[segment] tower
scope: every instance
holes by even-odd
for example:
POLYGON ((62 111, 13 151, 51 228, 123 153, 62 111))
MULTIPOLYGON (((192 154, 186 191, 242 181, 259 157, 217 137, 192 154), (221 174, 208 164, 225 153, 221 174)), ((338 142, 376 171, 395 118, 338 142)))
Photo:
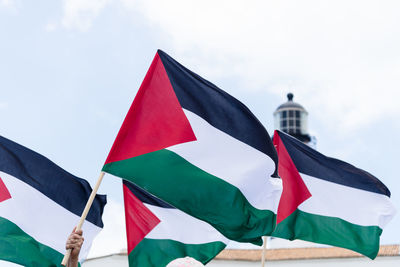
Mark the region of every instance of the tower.
POLYGON ((288 100, 277 108, 273 114, 274 116, 274 128, 287 133, 301 141, 308 144, 313 140, 308 133, 308 112, 299 104, 293 101, 294 94, 288 92, 287 96, 288 100))

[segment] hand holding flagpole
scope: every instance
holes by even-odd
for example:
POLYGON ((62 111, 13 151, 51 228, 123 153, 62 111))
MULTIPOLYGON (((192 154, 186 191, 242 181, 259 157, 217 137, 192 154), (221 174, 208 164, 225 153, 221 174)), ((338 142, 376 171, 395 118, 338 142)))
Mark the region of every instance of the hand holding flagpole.
MULTIPOLYGON (((104 172, 101 172, 97 182, 94 188, 93 189, 91 194, 82 213, 80 220, 76 227, 75 231, 81 230, 83 224, 86 218, 92 204, 97 193, 99 187, 105 174, 104 172)), ((65 254, 63 259, 61 263, 61 265, 66 266, 69 260, 69 258, 71 254, 71 249, 68 249, 65 254)))

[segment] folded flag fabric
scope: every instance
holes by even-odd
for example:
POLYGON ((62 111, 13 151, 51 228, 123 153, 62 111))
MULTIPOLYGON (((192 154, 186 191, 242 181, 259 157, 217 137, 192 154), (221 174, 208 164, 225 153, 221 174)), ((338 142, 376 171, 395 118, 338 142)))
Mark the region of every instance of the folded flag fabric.
MULTIPOLYGON (((24 266, 60 266, 65 252, 65 243, 69 235, 78 222, 81 214, 92 190, 88 182, 67 172, 43 156, 16 143, 0 136, 0 259, 20 264, 24 266)), ((86 258, 93 239, 103 226, 101 218, 106 201, 106 197, 98 194, 83 226, 85 240, 80 255, 80 262, 86 258)))
POLYGON ((163 200, 186 213, 209 223, 229 239, 244 242, 252 242, 256 244, 262 244, 261 236, 270 234, 274 230, 277 207, 282 188, 280 179, 270 177, 276 172, 277 156, 270 137, 264 127, 246 106, 222 90, 181 65, 165 53, 159 49, 152 63, 119 132, 105 163, 103 171, 131 181, 163 200))
POLYGON ((387 187, 375 177, 369 173, 337 159, 327 157, 292 137, 280 131, 275 131, 273 141, 279 156, 279 173, 283 181, 283 191, 278 210, 277 227, 272 236, 293 240, 298 239, 345 248, 358 252, 372 259, 376 258, 379 248, 379 241, 382 230, 395 214, 395 209, 390 200, 390 193, 387 187))
POLYGON ((228 242, 226 238, 207 223, 190 216, 155 197, 139 187, 125 180, 123 186, 128 246, 129 267, 135 267, 147 266, 150 267, 164 267, 172 261, 178 258, 191 257, 205 264, 215 257, 219 252, 223 250, 228 242))

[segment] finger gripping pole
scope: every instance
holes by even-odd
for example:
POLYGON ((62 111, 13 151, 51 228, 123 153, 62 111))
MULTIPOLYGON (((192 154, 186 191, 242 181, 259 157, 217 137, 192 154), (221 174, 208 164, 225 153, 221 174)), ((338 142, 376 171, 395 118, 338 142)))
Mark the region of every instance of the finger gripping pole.
MULTIPOLYGON (((97 193, 99 187, 105 174, 104 172, 101 172, 97 182, 94 188, 93 189, 91 194, 82 213, 81 217, 77 226, 76 227, 75 232, 79 230, 81 230, 83 224, 86 218, 92 204, 97 193)), ((62 266, 67 266, 68 261, 71 254, 72 249, 68 249, 65 254, 63 259, 61 263, 62 266)))

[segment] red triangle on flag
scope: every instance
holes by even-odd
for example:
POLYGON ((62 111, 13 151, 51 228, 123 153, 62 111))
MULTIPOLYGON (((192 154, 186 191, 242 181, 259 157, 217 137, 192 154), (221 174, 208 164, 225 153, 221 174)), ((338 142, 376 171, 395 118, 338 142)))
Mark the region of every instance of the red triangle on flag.
POLYGON ((0 202, 4 201, 11 198, 11 196, 7 188, 1 178, 0 176, 0 202))
POLYGON ((123 189, 125 208, 125 216, 127 233, 128 251, 128 256, 132 251, 156 225, 160 222, 159 218, 150 211, 129 189, 127 186, 123 185, 123 189))
POLYGON ((278 167, 278 173, 282 180, 283 185, 283 189, 281 197, 278 208, 277 219, 277 223, 280 223, 282 221, 295 211, 300 204, 312 196, 300 175, 287 150, 279 135, 279 131, 275 131, 273 138, 273 143, 277 151, 279 160, 278 167))
POLYGON ((123 123, 106 160, 105 164, 130 158, 163 149, 170 146, 196 140, 195 135, 187 118, 176 96, 160 57, 157 53, 144 79, 123 123))

